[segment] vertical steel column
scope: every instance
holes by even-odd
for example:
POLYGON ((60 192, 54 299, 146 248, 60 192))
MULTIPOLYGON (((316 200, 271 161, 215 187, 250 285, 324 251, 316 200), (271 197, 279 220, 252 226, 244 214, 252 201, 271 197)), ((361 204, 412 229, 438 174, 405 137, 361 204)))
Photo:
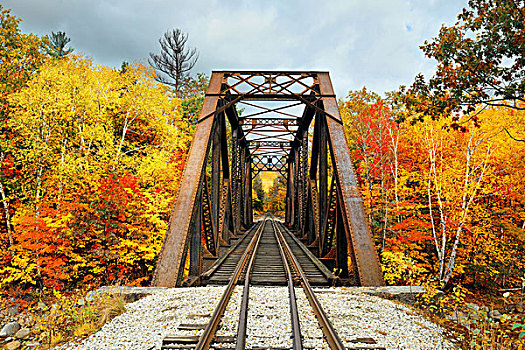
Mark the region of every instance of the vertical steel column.
POLYGON ((249 194, 249 190, 251 182, 251 179, 249 175, 249 168, 251 168, 251 164, 249 155, 249 151, 246 147, 246 153, 244 165, 243 170, 243 209, 242 207, 243 213, 243 225, 248 228, 249 222, 249 204, 251 196, 249 194))
POLYGON ((293 148, 290 154, 287 159, 288 168, 287 171, 287 177, 286 181, 287 185, 286 196, 285 213, 285 220, 288 227, 293 225, 294 210, 293 205, 294 201, 293 184, 294 172, 293 165, 294 167, 293 156, 293 148))
POLYGON ((194 218, 191 227, 191 236, 189 246, 189 257, 190 261, 189 268, 189 276, 197 276, 200 274, 201 258, 202 226, 202 210, 201 205, 197 205, 195 208, 194 218))
POLYGON ((202 221, 202 235, 204 240, 206 244, 205 247, 208 253, 211 253, 212 256, 216 256, 217 252, 216 228, 213 220, 211 202, 210 193, 208 183, 208 179, 206 173, 206 169, 204 171, 201 194, 200 196, 201 200, 201 209, 202 213, 201 217, 202 221))
MULTIPOLYGON (((220 144, 221 126, 222 126, 221 119, 224 118, 223 114, 219 114, 215 123, 212 140, 212 145, 211 172, 211 185, 210 192, 211 210, 214 227, 218 228, 219 210, 219 201, 222 184, 220 180, 220 173, 221 142, 220 144)), ((215 233, 217 236, 214 237, 216 242, 218 241, 218 231, 216 228, 215 233)))
POLYGON ((246 191, 246 167, 247 145, 245 144, 241 146, 240 152, 239 173, 238 183, 239 185, 238 189, 239 199, 238 203, 240 207, 239 210, 239 217, 240 227, 245 230, 245 223, 246 195, 245 197, 246 191))
MULTIPOLYGON (((210 139, 214 118, 208 116, 216 111, 219 97, 215 95, 205 98, 186 163, 175 203, 171 214, 170 220, 153 278, 152 285, 157 286, 173 287, 181 284, 184 267, 186 249, 188 245, 191 232, 190 224, 196 201, 198 189, 202 181, 202 170, 204 166, 210 139)), ((222 77, 222 73, 213 73, 208 87, 207 94, 218 94, 220 90, 222 77)))
POLYGON ((306 224, 308 192, 308 130, 309 129, 305 128, 302 133, 301 146, 301 155, 300 159, 301 175, 301 218, 300 222, 301 230, 301 236, 304 237, 306 232, 304 232, 306 224))
POLYGON ((301 156, 301 151, 300 144, 296 144, 298 145, 294 148, 294 159, 295 181, 294 200, 295 206, 294 204, 295 210, 295 223, 294 227, 299 233, 302 228, 301 225, 302 205, 301 180, 301 175, 302 166, 300 162, 301 156))
POLYGON ((288 189, 287 196, 289 203, 289 224, 291 228, 295 227, 296 221, 296 189, 295 185, 296 175, 296 167, 295 169, 296 161, 295 163, 296 158, 296 154, 294 147, 290 151, 289 159, 290 159, 289 165, 288 184, 288 189))
MULTIPOLYGON (((316 123, 319 123, 318 138, 319 146, 318 150, 319 168, 318 186, 319 208, 319 216, 321 227, 326 220, 326 216, 328 205, 328 162, 327 135, 326 116, 319 114, 316 118, 316 123)), ((324 234, 322 229, 319 233, 319 242, 323 242, 324 238, 322 235, 324 234)))
POLYGON ((317 177, 319 158, 319 149, 320 141, 319 143, 320 124, 318 121, 317 113, 315 117, 312 145, 309 174, 309 210, 311 215, 309 217, 310 223, 309 240, 309 244, 319 243, 320 226, 321 220, 319 216, 319 203, 317 187, 317 177))
POLYGON ((218 235, 221 237, 223 242, 228 245, 230 244, 230 227, 233 233, 235 234, 233 227, 232 218, 231 192, 232 190, 231 183, 231 176, 228 155, 228 145, 226 127, 226 117, 224 113, 221 113, 220 126, 221 131, 220 135, 221 155, 222 179, 221 201, 219 211, 219 218, 218 235))
POLYGON ((248 163, 247 164, 247 182, 248 180, 247 196, 248 200, 247 201, 247 225, 250 226, 253 224, 253 206, 252 187, 253 183, 252 182, 252 160, 250 156, 248 163))
POLYGON ((239 143, 239 129, 235 128, 232 132, 232 157, 231 166, 232 170, 231 177, 232 207, 233 213, 233 222, 234 232, 237 234, 239 231, 241 223, 240 218, 240 210, 241 212, 240 204, 241 204, 239 192, 240 192, 240 165, 241 151, 239 143))
POLYGON ((296 174, 296 206, 297 210, 296 217, 297 226, 296 229, 298 233, 302 232, 303 228, 302 216, 303 208, 303 185, 302 181, 303 177, 303 167, 301 162, 302 158, 302 148, 300 142, 297 147, 296 155, 296 163, 295 161, 297 171, 296 174))
MULTIPOLYGON (((324 97, 323 102, 324 111, 330 116, 327 120, 327 125, 332 153, 333 172, 337 179, 337 183, 341 193, 344 225, 347 241, 353 243, 347 245, 347 256, 355 255, 360 284, 364 286, 379 286, 385 284, 373 238, 364 210, 364 205, 352 161, 335 97, 324 97)), ((328 73, 318 73, 321 94, 328 96, 334 96, 333 88, 328 73)))
POLYGON ((348 242, 346 238, 344 223, 342 214, 343 212, 340 190, 338 188, 337 193, 337 208, 336 231, 336 266, 339 270, 339 278, 346 278, 349 276, 348 263, 349 258, 353 261, 356 261, 353 253, 349 256, 347 251, 353 251, 353 248, 347 249, 349 244, 351 247, 352 241, 348 242))

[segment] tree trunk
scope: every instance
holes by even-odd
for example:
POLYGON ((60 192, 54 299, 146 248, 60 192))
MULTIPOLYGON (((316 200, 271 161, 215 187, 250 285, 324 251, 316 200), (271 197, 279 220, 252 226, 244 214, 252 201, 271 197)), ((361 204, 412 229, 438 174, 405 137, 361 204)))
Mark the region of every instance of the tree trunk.
MULTIPOLYGON (((10 246, 14 245, 12 234, 12 229, 10 216, 9 209, 9 203, 6 196, 5 190, 0 177, 0 194, 4 210, 5 217, 6 221, 6 226, 8 235, 9 245, 10 246)), ((3 163, 5 156, 6 155, 2 152, 0 155, 0 168, 3 163)))

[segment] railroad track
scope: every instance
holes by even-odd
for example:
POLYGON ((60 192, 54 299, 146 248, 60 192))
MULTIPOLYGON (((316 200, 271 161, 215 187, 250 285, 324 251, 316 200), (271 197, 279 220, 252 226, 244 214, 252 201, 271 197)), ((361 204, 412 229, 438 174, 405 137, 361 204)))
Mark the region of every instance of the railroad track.
MULTIPOLYGON (((242 254, 238 259, 233 273, 230 277, 221 299, 203 333, 198 337, 186 337, 168 336, 163 340, 162 349, 205 349, 224 348, 240 350, 251 348, 246 343, 247 334, 250 286, 264 279, 268 279, 273 283, 281 283, 281 276, 285 276, 288 293, 290 312, 292 346, 287 348, 296 350, 303 349, 303 338, 301 332, 294 284, 301 286, 318 321, 326 342, 331 349, 344 350, 343 344, 322 308, 310 285, 309 280, 298 258, 290 246, 293 239, 281 224, 272 217, 268 215, 248 232, 243 240, 238 243, 237 247, 242 247, 242 254), (244 286, 243 291, 236 337, 217 337, 216 333, 227 306, 238 282, 243 282, 244 286)), ((222 263, 232 263, 226 258, 222 263)), ((230 253, 237 251, 237 255, 240 249, 233 249, 230 253)))
MULTIPOLYGON (((270 226, 263 229, 263 235, 257 251, 258 253, 255 259, 252 274, 251 285, 282 286, 287 286, 287 279, 286 272, 280 258, 280 253, 276 238, 273 233, 273 229, 270 226)), ((240 258, 257 230, 264 220, 262 220, 250 230, 220 259, 210 267, 210 269, 201 275, 201 284, 206 285, 227 285, 232 277, 240 258)), ((293 253, 296 257, 304 271, 311 285, 318 286, 327 286, 332 285, 335 277, 299 240, 288 231, 286 227, 279 222, 274 220, 282 232, 285 239, 293 253)), ((244 276, 241 276, 240 282, 243 282, 244 276)))

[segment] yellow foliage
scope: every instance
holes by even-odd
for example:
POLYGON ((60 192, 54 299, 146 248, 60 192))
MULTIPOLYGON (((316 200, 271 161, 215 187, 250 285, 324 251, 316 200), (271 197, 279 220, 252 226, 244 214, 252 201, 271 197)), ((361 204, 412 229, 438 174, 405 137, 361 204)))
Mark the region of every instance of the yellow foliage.
POLYGON ((12 257, 7 265, 0 268, 4 286, 11 283, 36 284, 39 275, 47 282, 62 284, 68 282, 96 284, 107 279, 127 281, 143 280, 152 271, 167 225, 167 220, 178 186, 188 142, 187 123, 181 116, 181 100, 170 95, 164 86, 156 82, 152 69, 139 64, 128 65, 123 71, 93 64, 89 58, 70 55, 65 59, 47 61, 22 89, 8 96, 13 112, 7 120, 8 125, 17 135, 10 144, 10 151, 18 157, 21 176, 17 179, 23 201, 13 220, 16 241, 22 242, 11 247, 12 257))
POLYGON ((84 337, 89 335, 97 331, 99 327, 97 325, 95 322, 89 322, 79 325, 74 331, 74 336, 79 337, 84 337))
POLYGON ((415 263, 412 259, 408 257, 402 252, 392 252, 386 251, 381 254, 382 260, 382 268, 385 280, 388 285, 395 285, 411 283, 427 270, 415 263))

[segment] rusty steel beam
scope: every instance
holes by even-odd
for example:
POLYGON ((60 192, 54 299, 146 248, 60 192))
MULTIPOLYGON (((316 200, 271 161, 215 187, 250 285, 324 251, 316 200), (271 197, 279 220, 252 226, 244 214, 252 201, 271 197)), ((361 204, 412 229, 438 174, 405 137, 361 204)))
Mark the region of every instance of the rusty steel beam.
MULTIPOLYGON (((176 199, 170 218, 168 227, 153 278, 152 284, 156 286, 173 287, 181 285, 186 252, 189 242, 190 223, 192 215, 192 208, 195 208, 197 192, 202 181, 202 170, 205 165, 206 153, 209 146, 213 122, 213 118, 208 118, 197 124, 176 199)), ((207 97, 204 101, 200 116, 202 117, 215 112, 219 99, 218 97, 207 97)), ((207 92, 216 93, 220 92, 222 74, 212 74, 207 92)))
MULTIPOLYGON (((384 281, 377 252, 375 248, 371 231, 365 214, 363 201, 347 143, 340 117, 336 99, 329 97, 322 99, 324 110, 331 115, 340 120, 338 121, 331 118, 326 118, 329 135, 329 140, 333 154, 333 162, 336 171, 338 183, 342 196, 343 220, 348 239, 352 244, 347 247, 353 247, 353 251, 348 251, 349 255, 354 254, 361 286, 377 286, 384 285, 384 281)), ((334 93, 330 78, 328 73, 319 73, 319 77, 321 93, 329 95, 334 93)))
POLYGON ((279 98, 287 95, 282 92, 284 91, 292 92, 290 90, 291 86, 299 87, 303 89, 292 94, 304 95, 312 92, 316 93, 312 85, 308 85, 301 80, 314 77, 310 75, 301 75, 297 76, 292 74, 278 74, 270 74, 256 75, 252 74, 240 75, 231 74, 226 77, 233 79, 232 83, 227 82, 227 78, 225 84, 229 86, 221 92, 223 93, 240 94, 250 92, 251 94, 274 95, 279 98), (265 80, 261 83, 257 81, 261 75, 265 80), (279 77, 282 82, 276 82, 279 77), (251 88, 247 91, 245 91, 246 88, 251 88))
MULTIPOLYGON (((211 174, 210 195, 211 197, 210 201, 213 224, 213 228, 218 228, 219 223, 218 222, 220 199, 220 194, 222 186, 220 167, 221 167, 221 134, 223 133, 221 120, 224 118, 224 114, 222 113, 217 116, 215 129, 213 133, 212 144, 212 152, 211 163, 212 170, 211 174)), ((214 241, 218 243, 218 231, 214 229, 214 241)))
POLYGON ((240 101, 241 104, 256 108, 262 110, 260 111, 249 114, 243 115, 241 119, 244 120, 248 120, 281 119, 296 120, 298 116, 282 111, 291 108, 302 105, 302 102, 298 102, 291 104, 287 104, 279 107, 271 108, 261 105, 255 103, 251 103, 244 101, 240 101), (278 118, 272 117, 254 118, 261 115, 268 114, 268 113, 279 114, 285 117, 278 118))
POLYGON ((250 146, 260 148, 287 148, 291 147, 290 145, 290 141, 255 141, 251 142, 250 140, 250 146))
POLYGON ((329 266, 333 265, 342 271, 342 277, 364 286, 384 285, 383 278, 369 225, 364 212, 364 207, 347 144, 333 89, 327 72, 215 71, 212 75, 199 118, 153 280, 153 285, 173 287, 183 284, 185 261, 189 257, 190 264, 189 279, 196 277, 211 259, 218 258, 222 247, 229 245, 230 238, 242 234, 243 230, 253 223, 252 202, 252 179, 261 171, 277 171, 286 179, 285 221, 300 236, 307 239, 311 249, 329 266), (238 116, 236 106, 241 103, 256 109, 250 115, 238 116), (315 122, 311 151, 309 145, 309 126, 315 122), (207 162, 211 154, 211 177, 206 176, 207 162), (293 114, 300 105, 305 106, 301 116, 293 114), (274 101, 272 109, 268 104, 248 101, 274 101), (226 127, 226 118, 230 125, 231 135, 226 127))

